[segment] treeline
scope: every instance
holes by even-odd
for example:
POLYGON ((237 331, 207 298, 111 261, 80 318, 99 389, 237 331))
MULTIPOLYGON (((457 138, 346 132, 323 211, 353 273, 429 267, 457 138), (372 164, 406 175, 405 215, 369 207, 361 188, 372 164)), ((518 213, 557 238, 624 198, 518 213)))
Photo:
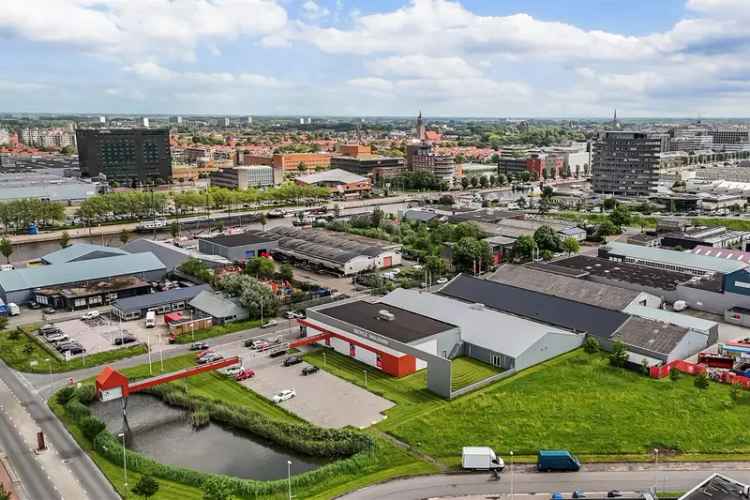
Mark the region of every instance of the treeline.
POLYGON ((32 198, 28 198, 9 201, 0 203, 0 222, 3 226, 5 232, 25 230, 32 222, 42 226, 48 226, 55 222, 63 221, 65 216, 65 209, 64 204, 57 202, 50 202, 32 198))

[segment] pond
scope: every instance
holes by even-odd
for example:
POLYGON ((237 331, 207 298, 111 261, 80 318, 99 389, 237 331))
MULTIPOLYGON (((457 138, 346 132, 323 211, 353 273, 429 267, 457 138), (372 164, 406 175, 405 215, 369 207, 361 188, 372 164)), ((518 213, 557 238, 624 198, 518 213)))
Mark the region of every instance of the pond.
MULTIPOLYGON (((189 468, 200 471, 227 475, 246 479, 267 480, 287 478, 287 461, 292 461, 292 475, 312 470, 326 464, 328 460, 296 454, 246 432, 240 431, 214 422, 199 430, 194 430, 191 424, 189 412, 169 406, 156 397, 140 394, 129 396, 127 410, 130 433, 127 443, 127 447, 163 463, 189 468)), ((106 424, 109 431, 116 435, 122 431, 123 425, 120 400, 105 403, 97 402, 91 405, 91 412, 106 424)))

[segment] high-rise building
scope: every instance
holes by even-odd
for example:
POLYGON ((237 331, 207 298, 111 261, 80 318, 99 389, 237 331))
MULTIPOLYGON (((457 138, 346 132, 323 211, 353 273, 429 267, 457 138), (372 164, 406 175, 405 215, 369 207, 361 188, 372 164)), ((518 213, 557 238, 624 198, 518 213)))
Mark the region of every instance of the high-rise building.
POLYGON ((646 196, 655 192, 659 177, 660 161, 661 153, 666 152, 669 136, 644 132, 620 131, 609 131, 600 135, 594 146, 592 177, 592 183, 594 192, 625 196, 646 196))
POLYGON ((105 124, 106 122, 106 117, 104 116, 99 116, 99 123, 101 124, 105 124))
POLYGON ((406 165, 409 170, 416 171, 420 171, 430 173, 443 180, 451 182, 455 174, 455 170, 454 157, 447 155, 441 155, 434 153, 431 142, 422 141, 406 145, 406 165))
POLYGON ((143 117, 142 120, 142 127, 145 128, 149 128, 149 118, 147 117, 143 117))
POLYGON ((247 124, 249 124, 249 125, 253 123, 253 119, 252 116, 248 116, 247 119, 247 124))
POLYGON ((178 125, 182 125, 183 121, 183 117, 181 116, 177 116, 176 118, 176 122, 178 125))
POLYGON ((423 141, 425 140, 425 134, 426 130, 422 117, 421 110, 417 118, 416 127, 416 135, 418 140, 423 141))
POLYGON ((729 144, 733 145, 740 144, 746 144, 750 143, 750 134, 748 128, 727 128, 725 129, 716 129, 709 132, 712 137, 715 144, 725 145, 729 144))
POLYGON ((103 174, 110 180, 126 182, 145 182, 149 180, 168 179, 171 175, 171 155, 168 129, 77 129, 76 134, 81 172, 83 177, 93 177, 103 174))
POLYGON ((230 127, 231 123, 230 119, 229 117, 225 117, 224 120, 224 127, 230 127))

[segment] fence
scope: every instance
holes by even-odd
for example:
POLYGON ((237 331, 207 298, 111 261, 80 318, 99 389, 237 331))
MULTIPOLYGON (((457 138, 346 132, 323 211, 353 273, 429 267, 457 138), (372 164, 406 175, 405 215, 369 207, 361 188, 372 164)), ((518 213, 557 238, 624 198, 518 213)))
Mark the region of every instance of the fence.
POLYGON ((676 360, 661 366, 650 367, 650 374, 651 378, 660 379, 668 376, 672 369, 691 375, 698 375, 707 372, 710 378, 715 381, 732 385, 738 385, 743 388, 750 390, 750 378, 742 376, 728 370, 714 369, 708 368, 701 364, 696 364, 680 360, 676 360))

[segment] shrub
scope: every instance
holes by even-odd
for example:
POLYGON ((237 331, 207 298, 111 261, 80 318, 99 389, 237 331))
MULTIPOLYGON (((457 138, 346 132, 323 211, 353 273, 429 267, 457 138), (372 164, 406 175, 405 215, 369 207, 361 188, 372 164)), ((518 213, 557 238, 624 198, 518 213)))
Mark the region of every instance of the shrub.
POLYGON ((92 402, 96 397, 96 387, 92 384, 84 384, 76 390, 76 394, 81 403, 88 404, 92 402))
POLYGON ((82 432, 85 437, 93 442, 96 438, 106 427, 104 423, 97 418, 92 416, 89 416, 84 418, 79 422, 79 426, 82 432))
POLYGON ((84 418, 89 417, 91 413, 87 406, 83 404, 76 398, 71 398, 64 406, 65 413, 75 422, 77 423, 81 422, 84 418))
POLYGON ((709 380, 708 375, 704 372, 699 375, 695 378, 694 383, 695 387, 699 388, 700 389, 708 389, 709 385, 709 380))
POLYGON ((596 338, 592 337, 594 336, 587 335, 583 345, 584 350, 586 353, 593 354, 597 353, 600 349, 600 345, 596 338))
POLYGON ((76 391, 74 387, 70 386, 67 386, 62 389, 58 391, 55 397, 58 404, 65 406, 71 399, 75 394, 76 391))
POLYGON ((149 475, 143 475, 135 486, 131 491, 136 495, 141 496, 145 498, 149 498, 153 496, 158 492, 159 488, 159 483, 149 475))
POLYGON ((679 370, 678 370, 673 367, 672 367, 669 372, 670 380, 675 381, 679 380, 681 375, 680 374, 679 370))
POLYGON ((626 349, 623 343, 617 340, 613 345, 613 349, 609 356, 609 361, 612 366, 620 367, 624 367, 626 362, 627 362, 628 356, 626 349))
POLYGON ((740 386, 739 384, 735 383, 731 385, 730 393, 730 397, 732 401, 736 403, 740 401, 742 397, 740 386))

